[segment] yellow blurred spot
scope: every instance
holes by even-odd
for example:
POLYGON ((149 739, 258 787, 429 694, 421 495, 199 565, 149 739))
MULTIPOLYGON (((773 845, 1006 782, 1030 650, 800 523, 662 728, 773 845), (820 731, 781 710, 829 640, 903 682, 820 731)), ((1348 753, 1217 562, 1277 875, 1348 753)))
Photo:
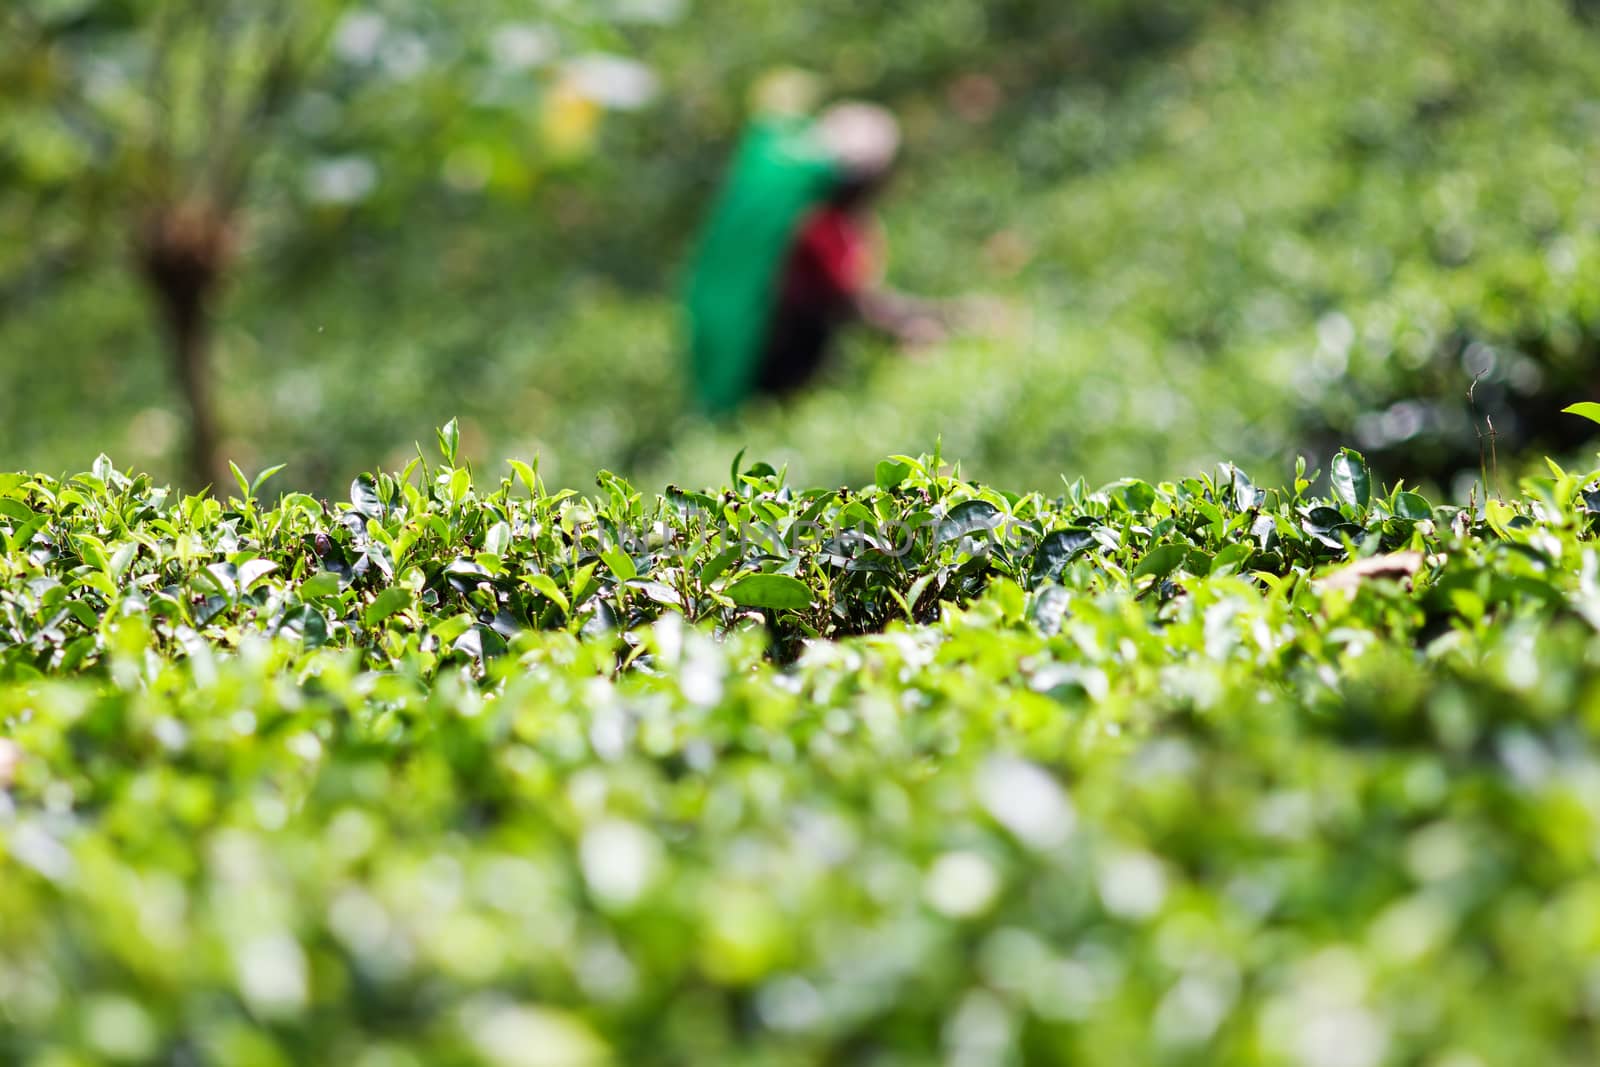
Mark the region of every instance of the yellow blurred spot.
POLYGON ((544 101, 540 116, 540 132, 547 149, 558 158, 569 159, 585 156, 591 152, 598 132, 601 110, 599 104, 581 93, 570 83, 563 82, 558 84, 544 101))
POLYGON ((791 67, 779 67, 766 72, 754 82, 749 92, 749 107, 754 114, 780 116, 800 116, 810 113, 820 101, 823 91, 821 79, 807 71, 791 67))

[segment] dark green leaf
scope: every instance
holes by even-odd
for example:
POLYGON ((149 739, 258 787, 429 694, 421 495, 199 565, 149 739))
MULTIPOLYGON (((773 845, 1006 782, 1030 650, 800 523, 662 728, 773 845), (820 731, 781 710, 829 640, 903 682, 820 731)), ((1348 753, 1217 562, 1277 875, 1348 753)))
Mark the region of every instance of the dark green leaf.
POLYGON ((1001 512, 994 505, 982 500, 967 500, 950 509, 945 518, 938 523, 935 541, 940 544, 993 529, 1001 521, 1001 512))
POLYGON ((1330 476, 1333 493, 1342 503, 1364 513, 1369 504, 1371 488, 1369 474, 1364 458, 1359 452, 1346 448, 1335 455, 1330 465, 1330 476))
POLYGON ((352 482, 350 488, 350 500, 352 508, 364 518, 380 519, 383 517, 384 509, 377 492, 375 480, 369 475, 362 475, 352 482))
POLYGON ((1069 529, 1052 532, 1042 539, 1035 553, 1032 572, 1036 580, 1058 578, 1069 561, 1090 548, 1095 543, 1092 531, 1084 529, 1069 529))
POLYGON ((1395 495, 1393 502, 1394 514, 1400 518, 1418 521, 1429 520, 1433 518, 1433 509, 1427 500, 1419 494, 1412 492, 1401 492, 1395 495))
POLYGON ((1191 550, 1190 546, 1179 544, 1167 544, 1151 549, 1141 560, 1132 573, 1135 578, 1151 575, 1164 577, 1183 563, 1191 550))
POLYGON ((1246 474, 1233 464, 1222 464, 1222 471, 1227 484, 1231 486, 1234 505, 1237 510, 1248 510, 1258 505, 1264 496, 1264 491, 1257 489, 1246 474))
POLYGON ((1344 515, 1336 509, 1323 506, 1318 506, 1310 509, 1307 518, 1307 524, 1309 528, 1317 532, 1324 532, 1347 521, 1344 515))

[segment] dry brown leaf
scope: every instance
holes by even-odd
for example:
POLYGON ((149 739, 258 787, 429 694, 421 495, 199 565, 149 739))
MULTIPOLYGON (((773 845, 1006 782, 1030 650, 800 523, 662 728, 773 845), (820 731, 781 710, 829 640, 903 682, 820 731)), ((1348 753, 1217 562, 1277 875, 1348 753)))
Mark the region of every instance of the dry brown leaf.
POLYGON ((0 789, 8 788, 14 779, 17 768, 22 760, 23 752, 20 746, 8 739, 0 738, 0 789))
POLYGON ((1422 567, 1424 560, 1422 553, 1415 551, 1402 551, 1358 560, 1323 577, 1320 581, 1322 589, 1356 589, 1363 581, 1380 578, 1409 579, 1422 567))

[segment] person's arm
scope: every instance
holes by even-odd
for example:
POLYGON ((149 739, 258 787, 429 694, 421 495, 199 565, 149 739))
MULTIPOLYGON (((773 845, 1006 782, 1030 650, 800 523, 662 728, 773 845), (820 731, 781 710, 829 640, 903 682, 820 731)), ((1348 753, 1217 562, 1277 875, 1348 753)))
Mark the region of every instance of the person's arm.
POLYGON ((803 294, 830 307, 835 317, 860 322, 912 348, 942 341, 948 332, 948 309, 940 302, 922 299, 890 289, 878 280, 877 240, 869 221, 837 210, 825 210, 812 217, 802 229, 792 267, 792 280, 803 294))
POLYGON ((888 335, 908 346, 934 344, 944 340, 949 331, 942 306, 937 302, 915 297, 882 287, 865 289, 853 298, 852 307, 855 317, 870 327, 888 335))

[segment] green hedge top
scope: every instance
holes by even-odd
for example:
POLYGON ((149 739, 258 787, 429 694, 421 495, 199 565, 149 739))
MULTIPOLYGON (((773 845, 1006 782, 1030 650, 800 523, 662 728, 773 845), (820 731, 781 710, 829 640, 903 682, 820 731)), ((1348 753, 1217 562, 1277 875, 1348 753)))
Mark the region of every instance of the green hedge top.
POLYGON ((598 497, 545 492, 534 468, 513 461, 514 475, 488 487, 451 461, 454 450, 443 432, 444 465, 415 461, 402 473, 358 477, 341 505, 292 492, 267 506, 241 474, 238 496, 179 496, 99 460, 93 471, 64 480, 0 474, 0 679, 99 669, 113 638, 168 657, 201 649, 235 649, 251 635, 289 638, 303 648, 359 648, 368 664, 429 677, 444 663, 483 664, 527 631, 557 629, 602 636, 636 648, 630 632, 668 612, 723 630, 766 622, 785 657, 801 639, 875 632, 894 619, 930 622, 944 604, 967 602, 999 578, 1027 589, 1044 617, 1058 616, 1062 592, 1125 590, 1163 604, 1201 578, 1248 574, 1262 589, 1301 585, 1331 564, 1408 552, 1396 566, 1417 574, 1422 602, 1441 621, 1480 614, 1502 600, 1557 595, 1578 555, 1555 553, 1539 567, 1544 546, 1588 537, 1591 494, 1561 471, 1516 502, 1490 501, 1481 517, 1459 507, 1437 507, 1412 491, 1375 491, 1360 455, 1346 449, 1332 460, 1330 499, 1311 498, 1303 468, 1289 490, 1261 490, 1236 467, 1160 486, 1129 479, 1092 491, 1079 481, 1056 498, 1009 494, 962 481, 933 457, 894 457, 878 465, 874 484, 858 490, 795 490, 765 463, 734 471, 727 487, 702 493, 675 488, 649 497, 602 471, 598 497), (1553 583, 1548 591, 1512 578, 1532 568, 1553 583))

